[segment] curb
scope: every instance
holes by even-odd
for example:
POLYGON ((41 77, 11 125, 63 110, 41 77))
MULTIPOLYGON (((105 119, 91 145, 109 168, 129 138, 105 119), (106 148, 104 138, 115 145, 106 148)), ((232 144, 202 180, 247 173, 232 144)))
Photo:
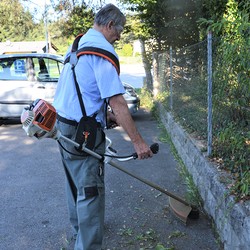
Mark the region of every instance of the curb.
POLYGON ((204 203, 204 208, 207 213, 213 220, 225 250, 250 250, 250 201, 235 204, 233 195, 228 195, 228 190, 221 180, 225 177, 226 173, 220 172, 216 169, 216 165, 210 162, 206 156, 198 148, 195 140, 190 137, 181 127, 178 123, 176 123, 170 113, 166 111, 162 105, 158 102, 158 108, 161 121, 167 130, 176 149, 186 167, 193 178, 193 180, 199 191, 204 203))

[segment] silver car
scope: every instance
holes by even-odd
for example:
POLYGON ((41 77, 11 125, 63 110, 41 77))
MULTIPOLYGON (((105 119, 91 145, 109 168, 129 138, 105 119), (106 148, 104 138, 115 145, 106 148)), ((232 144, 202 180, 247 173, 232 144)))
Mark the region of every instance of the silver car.
POLYGON ((123 83, 125 90, 126 91, 124 95, 123 95, 126 101, 131 114, 133 114, 137 112, 140 107, 140 99, 138 95, 137 95, 135 90, 132 86, 128 84, 123 82, 123 83))
MULTIPOLYGON (((0 55, 0 120, 8 118, 19 118, 22 112, 24 107, 31 104, 35 99, 44 99, 52 104, 58 80, 64 64, 63 65, 64 60, 62 56, 50 54, 45 54, 31 53, 29 54, 14 54, 0 55)), ((136 112, 140 105, 140 100, 133 87, 126 83, 124 85, 126 92, 124 97, 132 114, 136 112)))
POLYGON ((63 57, 57 55, 32 53, 30 54, 9 54, 0 56, 0 118, 12 118, 19 117, 24 107, 28 105, 38 98, 43 99, 49 102, 52 102, 60 73, 63 67, 63 57))

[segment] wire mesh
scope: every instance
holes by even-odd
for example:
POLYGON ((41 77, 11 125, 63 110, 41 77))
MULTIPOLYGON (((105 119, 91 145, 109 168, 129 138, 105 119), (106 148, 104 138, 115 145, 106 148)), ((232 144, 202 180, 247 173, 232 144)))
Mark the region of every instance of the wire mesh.
POLYGON ((164 105, 167 109, 171 111, 176 120, 186 128, 190 134, 191 132, 200 139, 207 139, 207 41, 202 42, 182 49, 170 50, 170 52, 159 54, 158 58, 159 72, 158 78, 160 83, 159 93, 165 93, 166 97, 164 105))

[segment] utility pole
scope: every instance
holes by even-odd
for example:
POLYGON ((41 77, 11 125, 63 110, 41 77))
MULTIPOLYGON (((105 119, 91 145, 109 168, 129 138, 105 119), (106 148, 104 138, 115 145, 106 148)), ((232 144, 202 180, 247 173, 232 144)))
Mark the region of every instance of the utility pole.
POLYGON ((48 53, 50 52, 49 49, 48 32, 47 21, 48 7, 46 3, 46 0, 44 0, 44 21, 45 31, 46 47, 46 51, 44 52, 48 53))
POLYGON ((31 4, 35 5, 42 11, 42 15, 44 23, 45 35, 45 42, 46 44, 45 49, 45 53, 49 53, 50 51, 49 41, 48 28, 48 24, 47 26, 48 20, 47 22, 48 18, 48 13, 49 5, 47 5, 46 0, 44 0, 44 12, 42 7, 41 4, 38 4, 31 0, 23 0, 23 1, 28 3, 31 4))

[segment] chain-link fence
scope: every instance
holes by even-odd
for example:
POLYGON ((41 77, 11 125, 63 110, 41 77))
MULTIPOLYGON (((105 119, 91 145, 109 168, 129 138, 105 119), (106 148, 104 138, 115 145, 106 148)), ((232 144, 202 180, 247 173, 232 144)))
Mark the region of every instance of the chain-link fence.
POLYGON ((202 42, 182 49, 174 50, 171 49, 165 53, 154 54, 154 94, 158 96, 158 98, 164 98, 163 104, 168 111, 171 111, 176 120, 192 134, 200 139, 207 139, 207 91, 207 41, 202 42))
MULTIPOLYGON (((171 49, 163 53, 154 53, 153 58, 153 65, 154 83, 153 90, 154 94, 163 104, 166 109, 171 112, 175 119, 194 137, 204 142, 204 149, 210 156, 212 152, 212 139, 218 124, 218 120, 214 121, 219 117, 222 119, 228 118, 228 121, 233 118, 229 116, 229 111, 233 107, 225 104, 224 100, 220 100, 225 106, 218 108, 218 95, 216 101, 217 108, 214 108, 214 99, 212 104, 212 95, 217 95, 218 88, 212 85, 220 80, 214 76, 218 71, 219 66, 225 64, 218 54, 219 39, 213 39, 210 33, 206 40, 191 46, 180 49, 171 49), (212 133, 212 126, 214 131, 212 133)), ((248 106, 239 108, 245 112, 245 118, 248 123, 249 121, 250 114, 248 106)))

